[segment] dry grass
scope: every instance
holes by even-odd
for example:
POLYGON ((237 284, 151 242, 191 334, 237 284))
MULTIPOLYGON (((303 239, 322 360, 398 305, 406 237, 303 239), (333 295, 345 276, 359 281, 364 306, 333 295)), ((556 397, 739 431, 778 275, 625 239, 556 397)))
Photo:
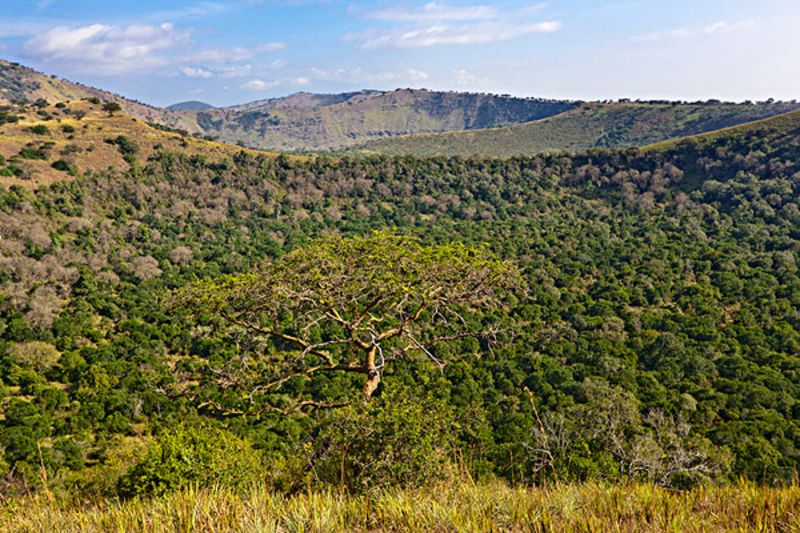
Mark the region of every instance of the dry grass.
POLYGON ((52 143, 46 160, 31 160, 17 159, 16 164, 25 170, 25 178, 0 177, 0 184, 8 186, 16 184, 32 189, 71 179, 70 174, 53 169, 51 165, 54 161, 62 159, 75 164, 81 174, 112 169, 126 169, 130 167, 116 146, 104 141, 123 135, 133 141, 138 148, 137 159, 143 163, 159 150, 170 152, 204 156, 211 161, 223 160, 242 150, 254 154, 278 155, 273 152, 259 151, 228 144, 200 139, 154 128, 142 121, 120 112, 112 116, 102 110, 102 105, 80 100, 66 103, 73 114, 68 114, 52 105, 45 110, 54 116, 49 120, 44 120, 31 110, 12 113, 23 118, 19 123, 0 125, 0 154, 10 161, 28 144, 52 143), (48 134, 38 135, 31 133, 30 128, 39 125, 46 126, 48 134), (75 131, 67 133, 63 131, 63 126, 71 126, 75 131), (73 115, 78 112, 84 114, 78 121, 73 115))
POLYGON ((259 487, 243 494, 224 489, 180 492, 153 500, 135 500, 123 503, 105 502, 86 504, 49 500, 44 495, 6 502, 0 515, 0 531, 67 531, 71 532, 128 531, 156 532, 169 531, 292 531, 334 532, 342 531, 709 531, 800 531, 800 487, 772 488, 744 484, 723 488, 700 488, 687 492, 671 492, 648 485, 608 486, 597 484, 563 485, 546 488, 512 488, 499 483, 479 486, 467 485, 426 490, 382 492, 367 496, 348 496, 333 492, 320 492, 287 497, 259 487))

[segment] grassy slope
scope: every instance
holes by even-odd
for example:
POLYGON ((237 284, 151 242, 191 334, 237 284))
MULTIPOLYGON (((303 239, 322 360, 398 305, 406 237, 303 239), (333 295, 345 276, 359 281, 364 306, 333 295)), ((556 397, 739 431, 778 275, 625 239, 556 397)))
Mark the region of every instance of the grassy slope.
POLYGON ((19 123, 0 125, 0 153, 9 163, 22 169, 25 173, 19 177, 0 176, 0 184, 7 186, 15 184, 33 188, 59 181, 72 179, 69 173, 52 168, 52 162, 62 159, 76 166, 81 173, 104 170, 111 168, 128 168, 127 164, 117 146, 105 141, 122 135, 132 140, 138 148, 136 158, 142 162, 159 149, 180 153, 201 155, 213 160, 230 156, 243 149, 237 146, 203 140, 153 128, 141 120, 119 112, 111 117, 101 109, 101 105, 83 101, 72 101, 67 104, 68 113, 53 106, 44 109, 52 117, 48 119, 41 117, 29 106, 20 113, 15 108, 10 113, 23 118, 19 123), (33 160, 20 157, 20 151, 27 147, 34 149, 42 147, 47 155, 47 160, 33 160), (46 126, 48 133, 40 135, 31 132, 31 128, 38 125, 46 126), (71 126, 75 131, 71 133, 63 132, 63 126, 71 126), (81 119, 77 118, 77 113, 86 113, 81 119))
POLYGON ((148 122, 163 124, 175 128, 182 128, 194 132, 199 131, 192 120, 180 114, 125 98, 110 92, 44 74, 24 66, 0 60, 0 101, 13 102, 25 100, 32 101, 42 98, 51 103, 94 97, 119 103, 126 113, 148 122))
POLYGON ((690 136, 674 138, 657 143, 650 144, 643 147, 646 150, 663 150, 672 148, 685 141, 692 140, 699 142, 706 142, 715 140, 724 137, 731 137, 750 132, 755 132, 761 130, 769 130, 781 133, 791 133, 800 134, 800 111, 794 111, 780 115, 753 121, 708 132, 690 136))
POLYGON ((412 135, 378 141, 365 145, 365 151, 393 155, 411 154, 421 156, 456 155, 464 156, 479 155, 506 157, 557 151, 577 152, 595 147, 611 147, 642 146, 672 138, 698 134, 791 111, 800 107, 794 104, 754 105, 713 104, 709 105, 678 104, 600 104, 592 103, 559 115, 526 124, 491 129, 422 135, 412 135))
POLYGON ((0 528, 4 531, 131 531, 154 532, 177 531, 298 531, 325 532, 364 531, 678 531, 793 531, 800 523, 800 487, 776 488, 745 485, 726 488, 699 488, 685 492, 673 492, 647 485, 605 486, 594 484, 530 488, 510 488, 501 484, 475 486, 467 482, 426 490, 380 492, 367 496, 349 496, 331 492, 313 493, 284 496, 259 487, 241 495, 224 489, 176 493, 154 500, 136 500, 120 504, 109 502, 86 504, 49 500, 43 495, 5 503, 0 518, 0 528))

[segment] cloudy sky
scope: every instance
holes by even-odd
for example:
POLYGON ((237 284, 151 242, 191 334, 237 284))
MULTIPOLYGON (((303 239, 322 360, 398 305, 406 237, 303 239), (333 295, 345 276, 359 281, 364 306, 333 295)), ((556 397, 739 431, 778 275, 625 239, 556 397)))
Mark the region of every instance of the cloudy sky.
POLYGON ((559 98, 599 99, 629 97, 634 98, 757 100, 800 98, 800 0, 553 0, 546 2, 511 0, 424 0, 420 1, 346 0, 124 0, 3 0, 0 15, 0 57, 21 62, 43 71, 111 90, 159 106, 193 98, 222 106, 300 91, 337 92, 367 88, 420 87, 559 98))

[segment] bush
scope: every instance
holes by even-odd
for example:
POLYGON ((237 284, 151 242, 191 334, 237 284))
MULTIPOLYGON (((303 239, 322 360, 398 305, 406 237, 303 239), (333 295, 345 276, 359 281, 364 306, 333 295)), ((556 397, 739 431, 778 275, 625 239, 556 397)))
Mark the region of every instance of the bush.
POLYGON ((51 164, 51 167, 59 171, 66 172, 73 176, 78 176, 78 171, 77 167, 73 164, 61 159, 58 160, 51 164))
POLYGON ((431 398, 414 398, 403 392, 396 392, 371 401, 368 405, 359 404, 332 412, 314 440, 313 461, 313 472, 319 481, 337 485, 355 492, 395 486, 407 488, 421 486, 448 478, 452 473, 453 430, 454 424, 452 411, 444 402, 431 398))
POLYGON ((38 125, 32 126, 30 129, 31 133, 39 135, 45 135, 49 133, 49 129, 44 125, 40 124, 38 125))
POLYGON ((173 431, 164 433, 154 442, 140 462, 133 466, 118 482, 119 495, 130 496, 145 494, 157 495, 189 486, 208 486, 217 484, 235 487, 240 487, 253 482, 261 477, 262 465, 260 458, 247 442, 227 431, 208 427, 180 426, 173 431))
POLYGON ((18 156, 23 159, 34 160, 47 160, 47 154, 44 148, 40 146, 39 147, 31 146, 26 146, 20 150, 18 156))

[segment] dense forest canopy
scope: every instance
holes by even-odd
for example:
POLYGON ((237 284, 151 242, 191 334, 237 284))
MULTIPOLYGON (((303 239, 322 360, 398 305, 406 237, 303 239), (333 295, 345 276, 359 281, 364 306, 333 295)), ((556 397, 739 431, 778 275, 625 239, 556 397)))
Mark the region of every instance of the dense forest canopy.
POLYGON ((641 478, 672 486, 745 477, 773 484, 791 479, 800 463, 800 272, 800 139, 796 130, 764 127, 701 141, 686 141, 659 151, 622 150, 508 159, 383 157, 294 159, 239 153, 220 160, 156 150, 145 160, 138 151, 127 154, 130 170, 92 173, 33 192, 14 185, 0 193, 0 370, 3 414, 0 432, 5 493, 59 485, 104 494, 160 491, 189 481, 241 480, 262 459, 275 486, 298 488, 310 478, 355 488, 380 483, 415 484, 455 466, 477 478, 497 476, 514 481, 641 478), (268 410, 250 416, 224 416, 214 405, 238 408, 223 380, 202 378, 262 340, 214 327, 213 317, 195 317, 169 307, 168 294, 228 276, 246 276, 328 237, 357 238, 387 228, 419 240, 421 246, 486 247, 497 259, 516 263, 527 290, 513 291, 502 307, 488 307, 465 319, 469 327, 500 323, 497 339, 467 336, 429 347, 430 359, 399 357, 387 366, 370 403, 350 402, 363 386, 363 376, 337 372, 294 381, 284 395, 347 407, 282 414, 268 410), (191 450, 202 471, 185 471, 185 450, 191 450), (190 390, 183 386, 186 375, 199 375, 190 390))

